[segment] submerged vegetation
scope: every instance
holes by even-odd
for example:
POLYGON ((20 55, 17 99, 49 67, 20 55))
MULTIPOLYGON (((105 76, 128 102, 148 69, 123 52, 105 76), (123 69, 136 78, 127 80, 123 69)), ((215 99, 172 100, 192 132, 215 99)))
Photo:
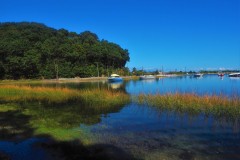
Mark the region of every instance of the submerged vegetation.
POLYGON ((217 96, 215 95, 211 96, 207 95, 203 96, 199 96, 195 94, 184 94, 177 93, 173 94, 167 94, 163 95, 159 94, 154 95, 146 94, 142 94, 136 97, 135 96, 135 101, 140 104, 146 104, 149 106, 153 106, 163 110, 168 110, 180 112, 184 113, 199 114, 199 113, 210 114, 217 116, 235 117, 240 116, 240 99, 237 97, 232 97, 231 99, 227 97, 223 96, 217 96))
POLYGON ((79 124, 92 125, 101 122, 101 115, 113 112, 117 112, 123 106, 115 106, 101 107, 97 106, 93 107, 89 106, 84 106, 81 104, 64 104, 60 106, 55 104, 50 106, 45 104, 31 103, 5 103, 0 105, 0 123, 1 121, 0 130, 0 139, 7 140, 17 140, 22 139, 29 138, 33 136, 47 136, 53 138, 58 141, 64 141, 77 139, 86 144, 90 144, 93 139, 88 133, 88 131, 79 128, 79 124))

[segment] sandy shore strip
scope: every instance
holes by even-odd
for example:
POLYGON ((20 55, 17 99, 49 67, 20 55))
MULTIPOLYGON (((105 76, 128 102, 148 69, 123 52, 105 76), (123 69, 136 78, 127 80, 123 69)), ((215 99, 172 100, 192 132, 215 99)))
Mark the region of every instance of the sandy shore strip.
MULTIPOLYGON (((76 77, 74 78, 67 78, 51 79, 28 79, 12 80, 2 80, 1 79, 0 84, 16 84, 33 83, 72 83, 89 82, 106 82, 108 81, 108 77, 90 77, 84 78, 76 77)), ((138 80, 139 78, 139 76, 123 76, 122 78, 127 81, 128 80, 138 80)))
MULTIPOLYGON (((61 82, 59 83, 74 82, 72 83, 77 82, 75 83, 82 82, 92 82, 107 81, 108 79, 108 77, 93 77, 83 78, 78 77, 74 78, 59 78, 58 80, 56 79, 46 79, 41 81, 46 82, 50 82, 48 83, 54 82, 52 83, 61 82)), ((123 76, 122 78, 125 80, 138 79, 138 77, 136 76, 123 76)))

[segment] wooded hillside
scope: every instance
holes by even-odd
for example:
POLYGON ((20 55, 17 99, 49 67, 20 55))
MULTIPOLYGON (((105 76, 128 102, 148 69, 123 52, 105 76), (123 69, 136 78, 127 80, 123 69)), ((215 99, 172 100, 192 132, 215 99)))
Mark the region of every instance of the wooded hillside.
POLYGON ((108 70, 119 69, 123 69, 127 61, 130 61, 128 50, 122 48, 117 44, 109 42, 106 40, 99 40, 98 36, 90 31, 86 31, 79 34, 74 32, 70 32, 64 29, 57 30, 38 23, 20 22, 22 23, 0 23, 0 78, 3 79, 36 78, 45 78, 68 77, 83 77, 96 76, 98 75, 97 68, 98 67, 100 75, 107 75, 108 70))

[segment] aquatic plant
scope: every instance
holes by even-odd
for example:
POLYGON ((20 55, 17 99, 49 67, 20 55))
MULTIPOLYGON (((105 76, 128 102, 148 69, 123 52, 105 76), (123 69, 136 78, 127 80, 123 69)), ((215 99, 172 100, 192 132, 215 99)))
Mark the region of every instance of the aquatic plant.
POLYGON ((205 114, 213 114, 216 116, 229 116, 233 117, 240 116, 240 100, 238 96, 230 98, 223 95, 219 96, 215 95, 210 96, 208 95, 200 96, 195 94, 189 93, 182 94, 180 93, 176 93, 174 94, 163 94, 165 95, 158 94, 154 95, 148 94, 141 94, 138 96, 134 98, 134 101, 140 104, 145 104, 149 106, 153 106, 163 110, 169 110, 173 111, 189 113, 194 114, 204 113, 205 114))

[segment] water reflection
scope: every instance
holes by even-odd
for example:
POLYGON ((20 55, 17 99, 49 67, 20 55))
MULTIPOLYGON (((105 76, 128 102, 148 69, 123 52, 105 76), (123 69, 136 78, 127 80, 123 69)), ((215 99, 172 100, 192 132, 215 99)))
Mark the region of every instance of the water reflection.
POLYGON ((122 81, 120 82, 110 82, 109 81, 108 86, 110 86, 111 89, 119 89, 123 86, 123 82, 122 81))
POLYGON ((89 127, 92 134, 98 138, 98 142, 103 142, 116 145, 120 148, 131 151, 138 158, 148 159, 150 157, 153 159, 165 159, 163 158, 172 159, 207 159, 227 159, 230 157, 232 159, 238 159, 240 155, 239 152, 240 147, 239 120, 233 121, 229 121, 226 119, 217 119, 211 116, 207 116, 202 114, 198 115, 191 115, 183 113, 179 113, 168 111, 163 111, 145 106, 140 106, 133 104, 127 106, 119 113, 111 114, 107 117, 102 117, 102 122, 89 127))
POLYGON ((33 103, 23 103, 25 104, 20 104, 12 106, 11 110, 6 109, 6 111, 0 111, 0 120, 1 124, 0 129, 0 139, 5 140, 14 140, 27 138, 33 135, 34 128, 38 129, 42 127, 43 128, 48 128, 53 130, 54 128, 63 129, 71 129, 77 127, 81 124, 89 125, 93 125, 101 122, 101 116, 111 113, 119 112, 123 106, 96 107, 90 106, 84 106, 80 104, 72 104, 52 105, 33 103), (33 124, 33 128, 30 127, 29 124, 33 124))
MULTIPOLYGON (((125 157, 127 159, 133 159, 131 156, 112 145, 95 145, 87 147, 81 144, 89 141, 88 134, 85 130, 80 130, 78 126, 89 126, 101 123, 102 117, 106 117, 110 113, 115 113, 120 111, 123 106, 111 106, 107 107, 93 106, 84 106, 80 104, 64 104, 60 105, 32 103, 22 103, 20 104, 8 104, 8 107, 1 106, 0 115, 0 120, 1 124, 0 129, 0 158, 5 156, 5 159, 24 159, 28 160, 33 159, 59 159, 55 156, 50 154, 47 150, 52 147, 53 153, 56 153, 60 155, 64 154, 66 159, 71 159, 75 157, 82 157, 85 159, 94 159, 98 157, 105 159, 110 156, 107 151, 111 150, 112 157, 125 157), (96 154, 95 151, 101 149, 101 154, 96 154), (47 138, 32 138, 36 136, 47 138), (36 158, 32 158, 37 155, 40 155, 36 158), (39 147, 35 147, 35 145, 40 145, 39 147), (65 141, 65 143, 61 143, 61 141, 65 141), (67 149, 72 148, 72 151, 67 149), (122 153, 122 156, 117 154, 122 153)), ((115 159, 119 158, 112 158, 115 159)))
MULTIPOLYGON (((26 108, 31 111, 34 116, 33 118, 32 116, 32 120, 36 121, 41 118, 44 117, 44 118, 49 120, 50 121, 54 121, 54 127, 69 128, 73 128, 79 126, 80 124, 91 125, 96 124, 101 122, 101 116, 106 114, 111 113, 119 112, 123 106, 117 106, 101 107, 87 106, 83 106, 80 104, 65 104, 65 105, 58 106, 60 105, 55 106, 51 105, 50 107, 48 106, 36 106, 36 105, 32 107, 27 106, 26 108)), ((53 124, 48 124, 51 125, 53 124)))
POLYGON ((228 77, 232 80, 240 81, 240 77, 228 77))
POLYGON ((144 79, 146 80, 141 80, 142 83, 153 83, 157 81, 159 79, 144 79))
POLYGON ((126 85, 126 91, 129 93, 134 95, 142 93, 149 93, 154 94, 159 93, 163 94, 168 93, 194 93, 200 95, 225 95, 230 97, 234 94, 236 95, 240 95, 240 78, 236 79, 232 79, 226 76, 222 79, 221 79, 216 75, 205 75, 200 79, 194 78, 191 76, 182 76, 166 78, 162 78, 156 81, 151 81, 151 83, 148 83, 144 81, 129 81, 126 85))

